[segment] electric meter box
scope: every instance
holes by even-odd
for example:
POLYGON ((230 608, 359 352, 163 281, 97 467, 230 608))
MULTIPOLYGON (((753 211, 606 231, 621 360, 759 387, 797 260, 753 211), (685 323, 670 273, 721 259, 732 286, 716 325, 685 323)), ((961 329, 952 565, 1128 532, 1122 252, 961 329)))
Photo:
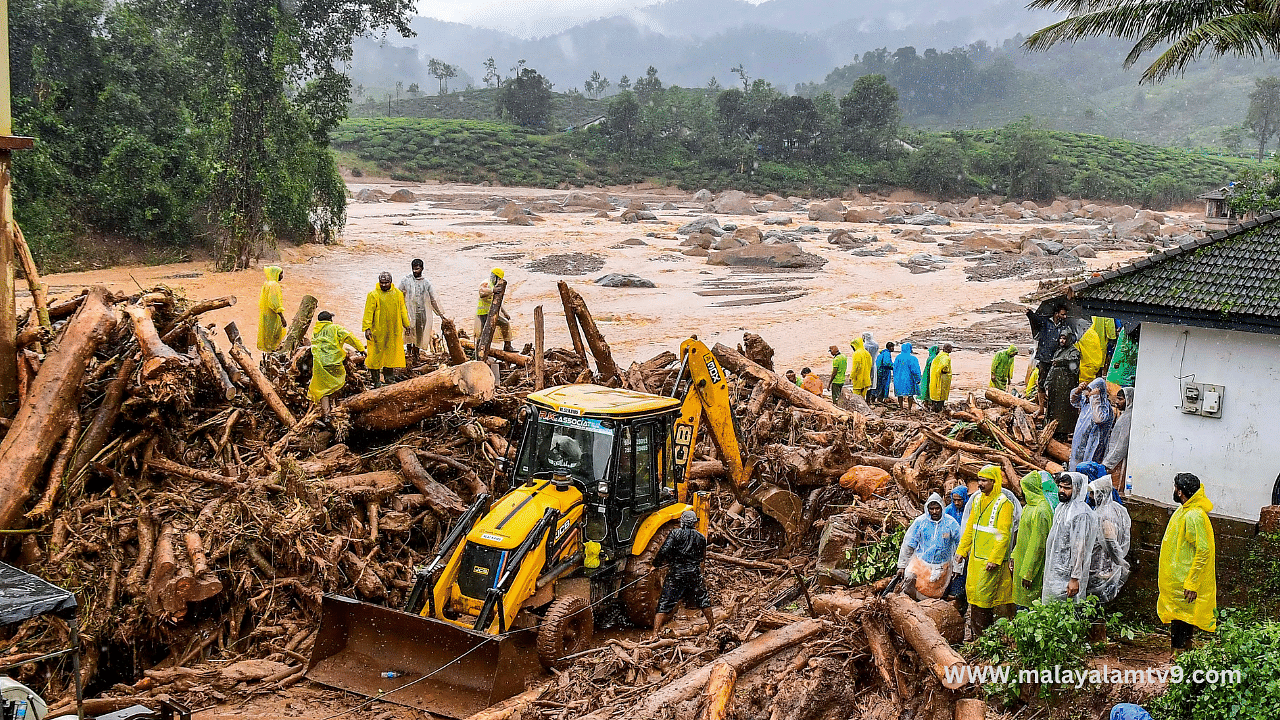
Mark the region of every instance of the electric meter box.
POLYGON ((1183 381, 1181 397, 1182 403, 1180 408, 1183 413, 1215 418, 1220 418, 1225 388, 1221 385, 1183 381))

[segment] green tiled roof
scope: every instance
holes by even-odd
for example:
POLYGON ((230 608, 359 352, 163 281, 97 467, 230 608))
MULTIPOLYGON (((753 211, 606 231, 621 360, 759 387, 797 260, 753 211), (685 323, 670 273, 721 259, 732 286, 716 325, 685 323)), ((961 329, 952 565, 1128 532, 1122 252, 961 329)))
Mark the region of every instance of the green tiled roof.
POLYGON ((1074 293, 1082 302, 1097 306, 1118 305, 1132 312, 1150 311, 1163 315, 1186 316, 1189 322, 1192 317, 1213 318, 1219 321, 1248 324, 1261 321, 1271 324, 1280 320, 1280 213, 1272 213, 1215 234, 1161 252, 1071 286, 1074 293))

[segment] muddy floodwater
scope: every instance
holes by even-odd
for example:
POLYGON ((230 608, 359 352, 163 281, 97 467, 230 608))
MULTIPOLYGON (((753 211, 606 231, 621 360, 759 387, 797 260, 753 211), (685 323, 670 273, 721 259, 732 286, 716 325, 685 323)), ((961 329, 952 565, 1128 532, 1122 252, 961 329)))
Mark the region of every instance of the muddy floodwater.
MULTIPOLYGON (((534 306, 544 305, 548 347, 570 346, 555 282, 564 278, 584 296, 621 366, 676 348, 682 339, 695 334, 707 343, 738 344, 744 330, 760 334, 775 348, 777 369, 809 367, 824 374, 830 371, 829 344, 848 350, 849 339, 869 330, 879 344, 908 338, 955 342, 953 395, 987 385, 991 348, 1016 341, 1021 349, 1014 378, 1023 377, 1030 339, 1016 302, 1037 286, 1036 280, 1010 279, 976 282, 965 279, 969 260, 948 256, 935 272, 914 272, 903 265, 920 253, 940 254, 946 243, 936 227, 922 241, 899 241, 888 225, 811 222, 805 212, 768 213, 792 217, 787 233, 807 224, 819 230, 802 233, 799 248, 828 260, 819 270, 750 270, 708 265, 705 258, 686 256, 675 228, 706 213, 682 191, 612 189, 611 195, 678 207, 655 212, 659 220, 626 224, 595 216, 595 210, 566 213, 542 212, 532 226, 510 225, 479 205, 498 195, 525 205, 562 200, 564 191, 453 185, 351 184, 351 190, 408 188, 417 194, 417 202, 349 202, 349 221, 340 245, 280 248, 279 259, 262 261, 283 266, 286 315, 291 316, 303 294, 313 294, 338 323, 358 332, 365 296, 385 269, 398 279, 408 272, 411 259, 422 258, 445 312, 470 332, 477 302, 477 288, 492 267, 504 268, 509 286, 504 306, 512 314, 518 348, 531 341, 534 306), (857 254, 827 242, 828 233, 841 226, 861 237, 875 235, 880 254, 857 254), (608 273, 631 273, 653 282, 657 288, 604 288, 593 282, 608 273)), ((205 262, 126 267, 48 276, 53 298, 65 297, 92 283, 124 292, 166 283, 193 298, 236 295, 239 304, 206 316, 208 322, 236 321, 247 339, 256 338, 258 294, 263 278, 261 266, 236 273, 216 273, 205 262)), ((1034 227, 1072 228, 1071 224, 983 223, 954 220, 944 233, 997 232, 1016 236, 1034 227)), ((1100 253, 1084 261, 1093 270, 1142 254, 1131 250, 1100 253)), ((719 222, 764 227, 764 217, 720 216, 719 222)), ((915 353, 923 360, 927 349, 917 342, 915 353)))

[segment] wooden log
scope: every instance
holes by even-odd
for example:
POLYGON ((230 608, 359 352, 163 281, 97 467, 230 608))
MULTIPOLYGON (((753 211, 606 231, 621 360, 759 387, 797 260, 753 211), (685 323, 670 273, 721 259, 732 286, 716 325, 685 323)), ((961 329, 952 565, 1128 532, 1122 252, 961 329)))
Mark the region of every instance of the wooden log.
POLYGON ((596 324, 583 298, 575 291, 568 287, 564 281, 560 281, 566 288, 574 314, 580 327, 586 343, 595 359, 600 382, 605 383, 614 378, 621 378, 621 374, 612 356, 610 348, 603 335, 596 324))
POLYGON ((276 391, 271 382, 267 379, 240 340, 240 334, 234 322, 226 324, 225 330, 228 337, 232 342, 230 349, 231 356, 250 379, 255 387, 265 400, 269 407, 286 428, 292 428, 298 423, 276 391))
POLYGON ((198 357, 215 384, 221 388, 223 397, 229 401, 233 400, 238 393, 238 389, 232 381, 226 369, 220 360, 207 331, 197 323, 194 327, 198 357))
POLYGON ((833 615, 847 618, 853 616, 862 611, 868 601, 864 595, 854 594, 844 591, 835 592, 819 594, 812 597, 812 603, 813 611, 819 615, 833 615))
POLYGON ((1025 410, 1020 407, 1014 409, 1012 424, 1015 438, 1021 443, 1027 446, 1036 447, 1038 442, 1038 438, 1033 424, 1025 410))
POLYGON ((35 508, 26 514, 26 518, 39 521, 48 517, 52 511, 52 507, 65 476, 69 460, 76 446, 81 426, 79 413, 71 412, 68 419, 68 428, 49 474, 49 481, 45 491, 35 508))
POLYGON ((872 617, 863 617, 858 621, 866 637, 877 669, 885 686, 889 689, 896 699, 899 695, 899 690, 894 669, 894 659, 897 655, 887 631, 878 618, 872 617))
POLYGON ((47 354, 40 370, 29 388, 29 401, 22 405, 0 444, 0 476, 5 479, 0 485, 0 529, 13 528, 57 442, 67 432, 62 420, 73 410, 85 370, 94 352, 116 326, 116 317, 105 302, 106 290, 96 286, 68 325, 57 347, 47 354))
POLYGON ((772 381, 777 395, 795 406, 808 409, 840 421, 853 421, 858 415, 838 407, 827 400, 802 389, 779 375, 762 367, 731 348, 718 343, 712 349, 713 354, 723 367, 739 375, 751 377, 759 382, 772 381))
POLYGON ((583 364, 587 364, 587 357, 577 320, 572 301, 571 290, 567 283, 561 279, 557 285, 562 302, 565 317, 572 344, 573 350, 581 360, 583 364))
POLYGON ((138 546, 138 554, 135 563, 127 575, 125 586, 127 591, 134 596, 142 596, 146 590, 145 582, 152 562, 155 550, 156 536, 156 530, 154 522, 148 513, 140 513, 136 520, 136 527, 138 546))
POLYGON ((534 308, 534 391, 542 391, 545 387, 546 372, 544 352, 544 321, 543 306, 539 305, 534 308))
POLYGON ((1040 411, 1040 407, 1031 401, 1013 395, 1007 392, 994 388, 986 388, 984 395, 986 399, 998 405, 1009 408, 1020 408, 1025 412, 1031 415, 1037 415, 1040 411))
POLYGON ((534 687, 474 714, 464 720, 518 720, 523 717, 526 710, 530 709, 534 702, 541 698, 550 686, 546 683, 540 683, 534 687))
POLYGON ((986 702, 982 700, 969 698, 956 700, 954 720, 986 720, 988 706, 986 702))
POLYGON ((775 351, 760 335, 749 332, 743 332, 743 355, 770 372, 774 371, 773 359, 775 351))
POLYGON ((909 642, 921 659, 927 662, 937 678, 946 688, 954 690, 966 684, 959 678, 960 670, 966 661, 947 643, 930 617, 914 600, 903 594, 894 594, 886 599, 890 617, 896 632, 909 642))
POLYGON ((35 262, 20 226, 14 221, 13 226, 14 232, 13 236, 15 254, 19 259, 29 290, 31 294, 39 325, 47 329, 52 329, 52 321, 50 315, 47 295, 48 291, 48 286, 42 282, 35 262))
POLYGON ((402 474, 413 484, 426 499, 428 507, 442 520, 446 521, 465 513, 466 506, 457 494, 431 477, 419 460, 413 448, 402 446, 396 450, 395 456, 400 465, 402 474))
POLYGON ((396 493, 405 484, 405 478, 395 471, 385 470, 325 479, 320 481, 321 486, 331 493, 340 495, 351 500, 367 501, 384 499, 396 493))
POLYGON ((703 709, 700 715, 700 720, 726 720, 732 711, 732 702, 737 673, 733 666, 723 662, 716 662, 713 667, 704 694, 703 709))
POLYGON ((297 349, 311 326, 318 304, 316 297, 304 294, 290 324, 285 338, 279 351, 289 356, 297 349))
POLYGON ((336 444, 298 463, 300 471, 308 478, 325 477, 337 472, 347 473, 359 469, 362 463, 360 456, 355 454, 344 444, 336 444))
POLYGON ((449 358, 447 363, 452 366, 458 366, 468 361, 460 341, 456 327, 452 319, 441 317, 441 334, 444 339, 449 358))
POLYGON ((1071 446, 1051 438, 1046 442, 1044 450, 1047 456, 1060 462, 1067 462, 1070 460, 1071 446))
POLYGON ((235 305, 238 300, 234 295, 203 300, 192 304, 173 321, 172 325, 160 339, 167 344, 174 342, 186 332, 188 327, 196 325, 200 315, 235 305))
POLYGON ((949 643, 957 645, 963 642, 964 630, 964 620, 953 603, 941 599, 925 598, 918 603, 921 610, 927 614, 944 639, 949 643))
POLYGON ((412 379, 355 395, 342 401, 341 407, 352 415, 354 423, 360 427, 373 430, 392 430, 408 427, 424 419, 458 407, 473 407, 494 398, 496 384, 492 372, 484 362, 473 361, 454 367, 446 367, 412 379))
MULTIPOLYGON (((487 353, 487 355, 500 361, 515 365, 523 368, 529 366, 531 360, 528 356, 513 352, 510 352, 496 348, 490 347, 487 353)), ((462 339, 461 346, 465 348, 474 350, 476 346, 472 343, 462 339)))
POLYGON ((193 481, 232 488, 242 488, 246 486, 237 478, 225 476, 205 470, 187 467, 163 457, 154 456, 146 463, 149 469, 193 481))
POLYGON ((164 380, 170 382, 181 382, 182 375, 192 362, 190 357, 179 353, 165 343, 160 337, 152 320, 150 308, 143 306, 125 307, 125 312, 131 320, 134 334, 143 353, 142 378, 149 380, 164 380))
POLYGON ((501 316, 502 302, 507 285, 506 280, 502 279, 493 287, 488 320, 482 327, 475 343, 476 351, 476 359, 482 361, 488 356, 491 343, 497 326, 497 322, 501 316))
POLYGON ((782 650, 804 642, 821 634, 827 629, 827 623, 817 619, 808 619, 764 634, 744 643, 737 648, 721 656, 717 663, 710 663, 691 671, 658 689, 643 699, 633 711, 636 717, 657 717, 662 708, 672 708, 694 697, 707 686, 713 670, 720 663, 727 665, 740 674, 782 650))
POLYGON ((151 573, 146 592, 148 607, 155 614, 169 611, 165 603, 167 590, 178 569, 173 536, 175 532, 173 525, 166 522, 162 527, 157 538, 151 573))

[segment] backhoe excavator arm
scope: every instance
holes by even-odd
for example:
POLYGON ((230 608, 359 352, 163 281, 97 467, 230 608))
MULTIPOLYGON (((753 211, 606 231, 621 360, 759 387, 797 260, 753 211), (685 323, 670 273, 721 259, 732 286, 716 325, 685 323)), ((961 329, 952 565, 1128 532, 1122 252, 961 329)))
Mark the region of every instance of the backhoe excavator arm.
MULTIPOLYGON (((794 493, 767 482, 754 480, 756 460, 745 456, 731 402, 725 374, 712 353, 700 340, 690 338, 680 346, 681 374, 676 383, 676 392, 687 378, 688 383, 679 417, 674 428, 674 457, 678 477, 684 479, 704 416, 713 441, 719 451, 732 484, 741 501, 757 508, 780 523, 786 532, 788 547, 794 547, 801 531, 802 501, 794 493)), ((686 492, 682 483, 681 492, 686 492)))

